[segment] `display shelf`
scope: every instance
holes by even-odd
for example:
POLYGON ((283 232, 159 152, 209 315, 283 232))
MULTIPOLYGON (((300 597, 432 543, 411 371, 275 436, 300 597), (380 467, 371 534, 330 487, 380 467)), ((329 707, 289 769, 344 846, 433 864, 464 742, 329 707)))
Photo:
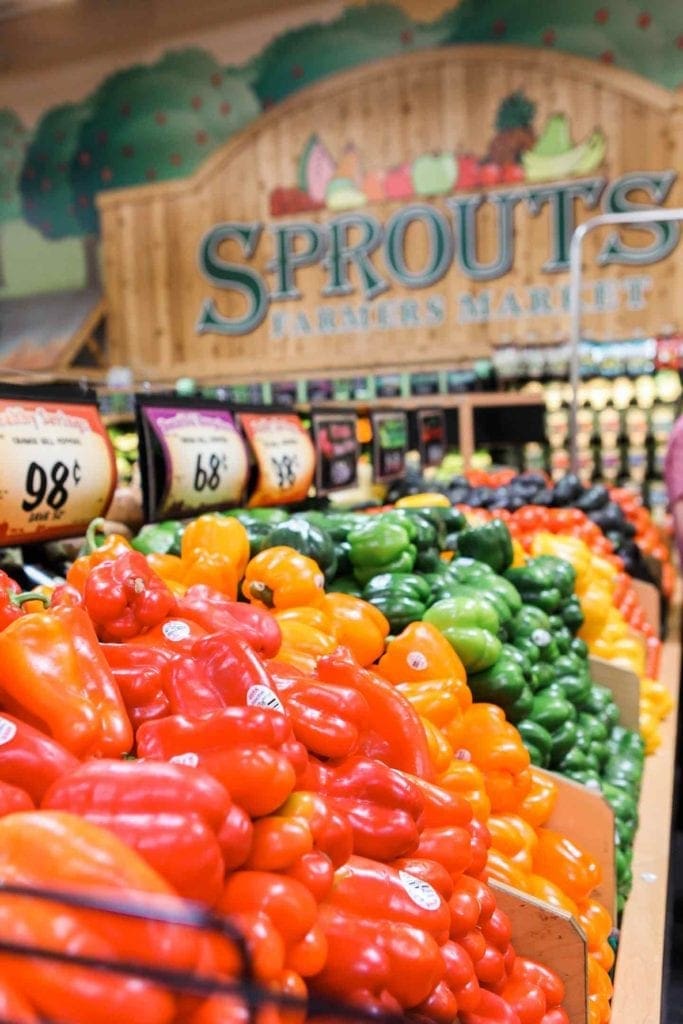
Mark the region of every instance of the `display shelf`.
POLYGON ((661 726, 662 743, 659 749, 647 758, 639 806, 640 820, 635 839, 633 861, 633 887, 623 915, 615 973, 615 991, 612 1004, 612 1024, 655 1024, 661 1020, 671 821, 672 817, 678 705, 681 662, 681 588, 679 584, 670 612, 668 634, 671 638, 663 646, 661 680, 667 687, 674 701, 674 709, 661 726))

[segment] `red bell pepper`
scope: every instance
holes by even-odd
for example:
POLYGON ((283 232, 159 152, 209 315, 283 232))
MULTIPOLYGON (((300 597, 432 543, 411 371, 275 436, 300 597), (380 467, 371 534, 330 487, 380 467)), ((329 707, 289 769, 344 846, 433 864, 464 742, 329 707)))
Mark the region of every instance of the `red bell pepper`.
POLYGON ((253 832, 253 825, 250 817, 244 810, 234 803, 225 816, 218 832, 217 837, 221 849, 226 872, 243 866, 249 854, 253 832))
POLYGON ((433 888, 421 880, 396 870, 389 865, 353 855, 335 874, 335 883, 328 899, 330 904, 340 909, 374 918, 411 924, 433 936, 440 945, 449 938, 450 914, 448 905, 433 888))
POLYGON ((184 765, 152 761, 117 761, 101 759, 84 762, 68 775, 57 780, 46 793, 42 803, 43 808, 63 810, 82 815, 92 812, 103 813, 153 813, 199 814, 215 830, 220 828, 231 805, 230 796, 218 781, 205 772, 184 765))
POLYGON ((6 782, 0 781, 0 817, 16 812, 35 809, 35 804, 31 797, 25 789, 10 784, 6 782))
POLYGON ((296 785, 296 774, 287 756, 265 745, 238 744, 225 749, 208 749, 194 755, 196 764, 220 781, 235 802, 254 818, 273 813, 288 797, 296 785))
POLYGON ((459 1013, 475 1010, 478 1006, 480 1001, 480 987, 471 958, 463 946, 458 942, 450 940, 441 946, 441 952, 446 964, 446 974, 445 979, 449 986, 456 996, 459 1013))
POLYGON ((30 601, 42 601, 46 603, 48 599, 37 593, 27 592, 23 594, 18 583, 5 572, 0 569, 0 632, 8 625, 25 614, 24 604, 30 601))
POLYGON ((87 820, 115 834, 128 846, 136 851, 180 896, 212 906, 218 899, 222 891, 225 869, 220 847, 215 834, 206 821, 197 814, 161 812, 104 812, 94 809, 83 814, 87 820))
POLYGON ((358 757, 348 759, 338 766, 311 763, 303 786, 324 795, 332 807, 346 815, 352 827, 354 852, 378 860, 388 861, 413 854, 419 843, 418 822, 423 809, 423 802, 419 791, 401 774, 381 763, 358 757))
POLYGON ((285 706, 292 723, 295 736, 304 744, 309 752, 326 759, 339 759, 355 753, 359 746, 361 734, 368 729, 371 717, 367 701, 358 691, 350 687, 320 682, 305 678, 291 686, 284 698, 285 706))
POLYGON ((114 560, 102 562, 91 569, 86 578, 83 592, 85 607, 95 625, 102 640, 117 641, 131 639, 163 621, 175 607, 176 599, 163 580, 150 567, 145 557, 139 552, 131 550, 117 556, 114 560))
POLYGON ((68 774, 80 765, 78 759, 64 747, 42 732, 19 719, 4 713, 0 718, 0 779, 3 783, 20 787, 27 792, 35 803, 40 803, 45 793, 56 780, 68 774))
POLYGON ((332 861, 328 855, 319 850, 315 849, 304 854, 287 869, 286 874, 305 885, 318 902, 322 901, 329 893, 333 885, 334 879, 334 867, 332 861))
POLYGON ((249 706, 235 706, 220 709, 202 718, 192 718, 182 715, 171 715, 161 720, 148 723, 140 727, 136 735, 138 757, 165 760, 189 751, 196 752, 215 749, 223 749, 240 744, 263 744, 277 749, 288 737, 292 729, 285 717, 277 712, 249 706))
POLYGON ((451 898, 454 890, 454 882, 447 869, 436 860, 414 857, 399 858, 391 863, 391 866, 397 870, 405 871, 426 882, 430 885, 447 901, 451 898))
POLYGON ((199 583, 190 587, 178 602, 177 611, 180 617, 192 620, 211 633, 235 631, 256 651, 266 658, 273 658, 279 649, 282 641, 280 628, 277 621, 269 612, 249 604, 229 600, 225 595, 211 587, 199 583))
POLYGON ((217 905, 218 910, 227 914, 261 912, 268 916, 281 935, 287 948, 301 941, 318 919, 318 907, 310 891, 295 879, 273 872, 238 870, 227 878, 222 895, 217 905))
POLYGON ((446 869, 453 880, 457 880, 469 867, 472 857, 469 831, 459 826, 442 827, 438 828, 424 828, 420 834, 418 847, 414 855, 419 858, 435 861, 446 869))
POLYGON ((476 1011, 460 1012, 460 1018, 463 1024, 521 1024, 520 1018, 510 1004, 501 997, 492 992, 482 988, 480 992, 480 999, 476 1011))
POLYGON ((316 671, 321 681, 354 688, 366 701, 370 711, 371 727, 361 738, 360 752, 370 756, 377 756, 391 766, 428 780, 432 779, 433 771, 426 736, 418 715, 407 700, 389 683, 377 674, 360 667, 348 652, 343 651, 319 658, 316 671))

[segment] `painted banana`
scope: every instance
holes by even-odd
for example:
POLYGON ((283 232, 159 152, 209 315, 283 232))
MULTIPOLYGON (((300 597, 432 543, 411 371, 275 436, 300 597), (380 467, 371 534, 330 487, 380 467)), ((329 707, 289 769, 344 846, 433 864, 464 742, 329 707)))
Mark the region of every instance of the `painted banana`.
POLYGON ((606 141, 603 132, 596 128, 585 140, 565 152, 557 155, 539 155, 530 150, 522 154, 522 161, 525 173, 525 177, 528 182, 536 182, 561 179, 567 177, 587 174, 600 165, 604 158, 606 150, 606 141))

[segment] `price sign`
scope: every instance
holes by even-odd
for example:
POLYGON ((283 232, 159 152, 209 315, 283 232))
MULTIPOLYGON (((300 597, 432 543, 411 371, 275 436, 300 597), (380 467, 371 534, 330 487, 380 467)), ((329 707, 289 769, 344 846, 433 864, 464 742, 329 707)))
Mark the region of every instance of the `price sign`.
POLYGON ((446 418, 443 409, 419 409, 416 414, 417 423, 418 445, 421 461, 424 466, 431 467, 440 465, 446 453, 447 443, 446 418))
POLYGON ((357 466, 359 451, 357 436, 357 414, 352 411, 323 412, 312 411, 312 428, 316 453, 316 491, 321 495, 340 489, 355 486, 357 479, 357 466))
POLYGON ((408 424, 406 412, 398 410, 384 411, 376 410, 371 413, 373 440, 373 481, 380 483, 399 478, 405 473, 405 457, 408 445, 408 424))
POLYGON ((311 486, 315 469, 315 451, 310 437, 296 414, 240 413, 240 423, 252 447, 258 468, 258 477, 255 489, 248 502, 249 506, 268 506, 299 502, 306 497, 311 486))
POLYGON ((25 399, 0 398, 0 456, 2 467, 0 478, 0 544, 6 546, 79 535, 84 532, 91 519, 104 514, 111 500, 116 480, 116 466, 112 447, 102 422, 93 395, 86 403, 76 398, 70 401, 25 399))
POLYGON ((142 448, 141 455, 142 480, 146 515, 149 520, 186 517, 217 508, 240 504, 245 489, 248 475, 248 456, 246 447, 231 413, 218 403, 170 405, 156 405, 143 398, 138 404, 142 448))

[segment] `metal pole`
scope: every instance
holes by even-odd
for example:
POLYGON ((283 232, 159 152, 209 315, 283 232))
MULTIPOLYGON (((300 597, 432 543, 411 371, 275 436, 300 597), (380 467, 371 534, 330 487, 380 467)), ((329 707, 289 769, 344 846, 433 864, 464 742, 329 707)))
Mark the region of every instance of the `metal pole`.
POLYGON ((674 209, 649 209, 632 213, 604 214, 591 218, 578 226, 572 236, 570 247, 570 283, 569 287, 570 331, 570 381, 572 392, 569 427, 570 433, 570 468, 573 473, 578 471, 577 432, 578 392, 580 377, 581 307, 582 253, 583 240, 590 231, 603 226, 650 224, 675 221, 683 223, 683 207, 674 209))

